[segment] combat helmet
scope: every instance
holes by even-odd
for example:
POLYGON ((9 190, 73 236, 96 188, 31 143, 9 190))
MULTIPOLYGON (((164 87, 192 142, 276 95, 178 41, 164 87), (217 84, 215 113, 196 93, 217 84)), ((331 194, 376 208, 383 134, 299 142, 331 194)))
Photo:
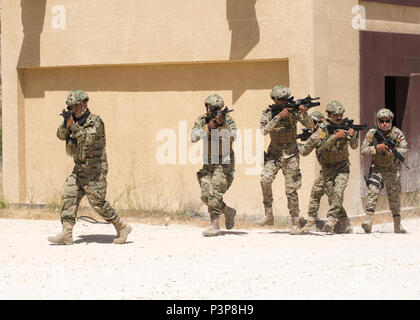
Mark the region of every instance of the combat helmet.
POLYGON ((384 118, 388 118, 393 119, 394 117, 394 115, 392 111, 388 109, 384 108, 378 111, 376 117, 377 119, 384 118))
POLYGON ((336 101, 331 101, 327 106, 326 110, 331 113, 334 114, 342 114, 345 112, 345 108, 344 107, 340 102, 336 101))
POLYGON ((204 100, 205 106, 221 108, 223 108, 224 104, 224 102, 222 98, 217 94, 213 94, 209 96, 204 100))
POLYGON ((379 119, 382 118, 387 118, 391 119, 391 124, 394 117, 394 115, 392 111, 386 108, 383 108, 379 110, 376 115, 376 124, 379 128, 379 119))
POLYGON ((332 103, 328 103, 325 110, 327 113, 332 113, 333 106, 332 103))
POLYGON ((315 111, 311 113, 310 118, 314 121, 319 122, 323 122, 325 119, 324 115, 320 112, 319 111, 315 111))
POLYGON ((78 90, 73 90, 67 95, 66 102, 67 105, 71 105, 81 103, 89 100, 89 96, 88 95, 85 91, 76 89, 78 90))
POLYGON ((280 85, 277 85, 271 89, 270 97, 274 100, 281 100, 286 99, 290 97, 291 93, 290 89, 284 86, 280 85))

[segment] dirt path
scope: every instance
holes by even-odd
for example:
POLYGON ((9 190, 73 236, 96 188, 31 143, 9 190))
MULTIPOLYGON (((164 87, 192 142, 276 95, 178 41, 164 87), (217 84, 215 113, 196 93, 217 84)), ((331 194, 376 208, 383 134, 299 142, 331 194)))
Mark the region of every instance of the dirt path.
POLYGON ((114 229, 108 225, 95 225, 80 221, 76 226, 74 236, 77 244, 72 246, 50 246, 46 238, 60 230, 59 221, 10 219, 0 219, 0 299, 420 299, 420 219, 404 220, 403 224, 410 233, 405 235, 393 234, 391 223, 374 226, 374 234, 364 235, 360 227, 355 227, 355 235, 326 235, 321 233, 301 236, 291 236, 286 232, 273 229, 249 229, 237 230, 215 238, 203 238, 200 227, 181 225, 157 226, 133 223, 133 231, 129 238, 130 242, 123 245, 113 245, 114 229))

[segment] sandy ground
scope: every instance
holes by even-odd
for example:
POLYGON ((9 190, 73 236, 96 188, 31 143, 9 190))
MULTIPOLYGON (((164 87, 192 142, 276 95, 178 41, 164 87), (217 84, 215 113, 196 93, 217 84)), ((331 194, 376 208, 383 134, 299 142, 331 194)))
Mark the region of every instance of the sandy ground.
POLYGON ((168 226, 133 223, 133 231, 125 245, 113 245, 114 229, 111 225, 101 225, 78 221, 74 231, 75 246, 56 246, 48 244, 47 237, 60 231, 60 221, 45 220, 0 219, 0 299, 267 299, 420 299, 420 219, 406 219, 403 224, 409 233, 405 235, 394 234, 391 223, 375 225, 373 234, 364 234, 361 228, 356 225, 354 235, 332 235, 317 233, 299 236, 290 236, 287 231, 263 228, 235 230, 214 238, 206 238, 201 235, 203 229, 197 226, 174 224, 168 226))

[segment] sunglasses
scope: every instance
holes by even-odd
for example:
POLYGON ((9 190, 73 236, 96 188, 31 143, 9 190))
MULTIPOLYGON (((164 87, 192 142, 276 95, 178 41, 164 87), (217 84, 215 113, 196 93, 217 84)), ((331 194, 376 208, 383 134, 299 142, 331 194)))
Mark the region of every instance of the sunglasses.
POLYGON ((380 123, 389 123, 392 121, 390 120, 379 120, 380 123))

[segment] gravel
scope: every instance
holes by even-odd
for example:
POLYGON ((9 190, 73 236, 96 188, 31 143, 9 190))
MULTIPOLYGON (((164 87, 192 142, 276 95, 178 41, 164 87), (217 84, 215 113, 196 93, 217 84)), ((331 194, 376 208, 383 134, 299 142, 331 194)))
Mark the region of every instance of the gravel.
POLYGON ((81 221, 76 224, 73 236, 76 244, 71 246, 57 246, 49 244, 46 238, 61 231, 60 221, 46 220, 0 219, 0 299, 244 299, 420 299, 420 219, 403 220, 402 224, 408 230, 408 234, 394 234, 392 223, 374 225, 373 233, 365 234, 359 225, 354 227, 355 234, 338 235, 315 233, 297 236, 289 235, 287 231, 267 228, 232 230, 218 237, 206 238, 201 235, 202 228, 189 225, 172 224, 165 226, 132 223, 133 229, 126 244, 116 245, 112 243, 115 233, 113 226, 92 224, 81 221))

